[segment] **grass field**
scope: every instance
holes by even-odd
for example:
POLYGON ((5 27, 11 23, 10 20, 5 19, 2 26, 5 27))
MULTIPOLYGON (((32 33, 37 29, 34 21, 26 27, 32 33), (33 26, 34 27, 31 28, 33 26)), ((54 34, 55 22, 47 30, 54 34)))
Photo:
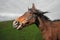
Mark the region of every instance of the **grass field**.
POLYGON ((0 22, 0 40, 42 40, 41 34, 39 30, 36 26, 35 24, 30 25, 26 27, 21 30, 17 30, 12 27, 12 21, 8 21, 4 22, 0 22))

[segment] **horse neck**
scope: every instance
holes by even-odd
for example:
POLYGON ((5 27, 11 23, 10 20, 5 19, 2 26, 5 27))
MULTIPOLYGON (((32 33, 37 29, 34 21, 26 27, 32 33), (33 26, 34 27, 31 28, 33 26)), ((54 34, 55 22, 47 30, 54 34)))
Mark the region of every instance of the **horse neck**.
POLYGON ((48 29, 46 24, 48 21, 49 20, 45 20, 42 18, 38 17, 39 23, 41 24, 38 24, 38 26, 41 31, 46 30, 48 29))

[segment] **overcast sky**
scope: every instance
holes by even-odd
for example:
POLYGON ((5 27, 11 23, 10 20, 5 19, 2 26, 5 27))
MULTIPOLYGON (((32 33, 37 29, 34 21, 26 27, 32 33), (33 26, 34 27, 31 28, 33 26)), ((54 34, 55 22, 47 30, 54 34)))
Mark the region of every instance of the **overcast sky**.
POLYGON ((34 3, 37 9, 44 11, 49 11, 51 13, 44 14, 52 20, 59 19, 60 19, 60 0, 0 0, 0 21, 11 20, 17 18, 19 16, 23 15, 24 12, 27 11, 28 7, 31 8, 32 4, 33 3, 34 3))

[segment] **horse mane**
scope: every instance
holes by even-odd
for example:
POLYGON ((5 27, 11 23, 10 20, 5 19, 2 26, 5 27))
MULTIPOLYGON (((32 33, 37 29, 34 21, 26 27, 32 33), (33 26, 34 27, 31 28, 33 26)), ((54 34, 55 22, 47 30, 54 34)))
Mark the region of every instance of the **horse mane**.
MULTIPOLYGON (((48 17, 43 14, 47 13, 49 12, 45 12, 37 10, 36 9, 37 13, 35 13, 39 15, 37 16, 44 18, 42 19, 51 21, 48 17)), ((53 20, 53 22, 58 21, 60 21, 60 19, 55 19, 57 20, 53 20)))
POLYGON ((53 20, 53 22, 58 21, 60 21, 60 19, 56 20, 53 20))
POLYGON ((50 20, 47 16, 43 15, 41 17, 45 20, 50 20))
POLYGON ((36 15, 44 19, 45 20, 51 20, 46 16, 43 14, 47 13, 49 12, 45 12, 38 10, 35 11, 38 13, 35 13, 36 15))
MULTIPOLYGON (((48 17, 43 14, 47 13, 49 12, 45 12, 38 10, 34 10, 37 12, 33 13, 40 17, 44 19, 45 20, 47 20, 51 21, 48 17)), ((32 9, 28 9, 31 11, 32 11, 32 9)))

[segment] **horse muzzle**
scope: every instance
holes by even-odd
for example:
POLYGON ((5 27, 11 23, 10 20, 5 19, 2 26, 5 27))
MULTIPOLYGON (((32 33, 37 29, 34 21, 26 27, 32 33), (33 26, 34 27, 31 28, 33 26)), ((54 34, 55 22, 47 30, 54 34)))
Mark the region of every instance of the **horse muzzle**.
POLYGON ((17 21, 14 21, 13 24, 13 28, 19 29, 18 30, 22 28, 22 24, 17 21))

